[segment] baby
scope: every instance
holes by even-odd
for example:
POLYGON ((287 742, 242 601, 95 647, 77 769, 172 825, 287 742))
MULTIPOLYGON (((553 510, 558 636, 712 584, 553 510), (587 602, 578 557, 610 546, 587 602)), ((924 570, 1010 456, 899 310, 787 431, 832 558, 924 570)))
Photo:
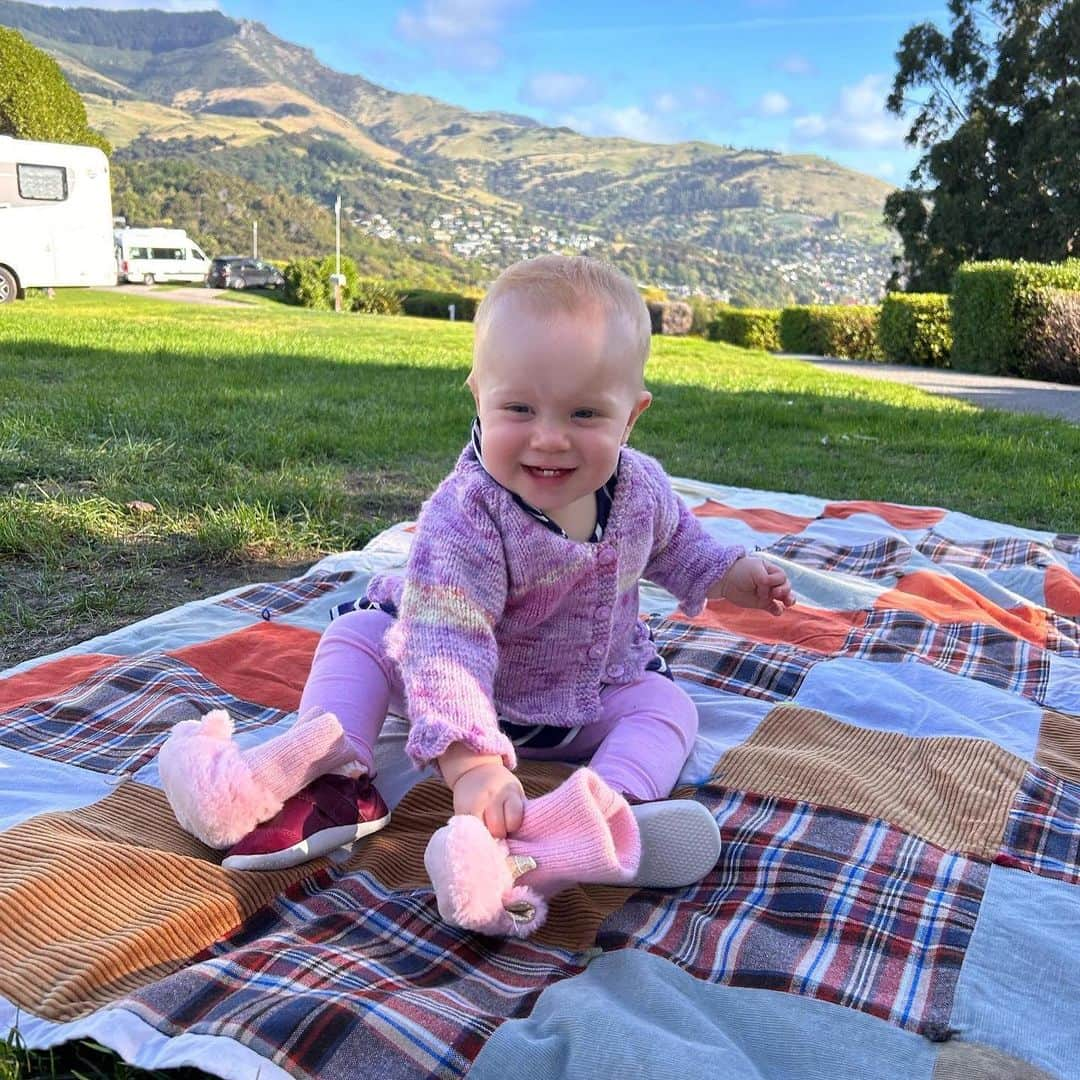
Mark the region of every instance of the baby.
MULTIPOLYGON (((634 425, 653 400, 642 380, 651 340, 649 315, 633 282, 604 263, 585 257, 546 256, 512 265, 498 277, 476 312, 473 366, 467 382, 477 408, 472 434, 456 465, 422 509, 404 576, 378 575, 370 581, 364 604, 334 620, 319 643, 293 730, 242 755, 250 806, 237 814, 201 803, 189 775, 170 766, 192 758, 176 732, 162 751, 162 781, 183 825, 217 847, 239 842, 224 863, 239 868, 279 867, 324 853, 328 842, 290 837, 274 820, 312 780, 348 766, 371 777, 376 737, 390 708, 410 718, 406 751, 417 765, 434 765, 452 791, 454 814, 475 817, 500 842, 544 830, 514 771, 519 757, 587 763, 592 788, 631 804, 645 822, 644 804, 667 799, 690 752, 697 729, 696 706, 669 673, 638 613, 638 580, 645 577, 674 593, 686 613, 696 614, 710 597, 780 614, 795 601, 782 569, 710 537, 676 495, 659 462, 626 446, 634 425)), ((700 804, 676 799, 672 826, 693 831, 693 813, 709 814, 700 804)), ((713 846, 689 873, 703 874, 715 862, 719 842, 700 828, 695 834, 713 846)), ((385 807, 364 804, 356 815, 375 829, 385 822, 385 807)), ((349 778, 330 776, 340 789, 349 778)))

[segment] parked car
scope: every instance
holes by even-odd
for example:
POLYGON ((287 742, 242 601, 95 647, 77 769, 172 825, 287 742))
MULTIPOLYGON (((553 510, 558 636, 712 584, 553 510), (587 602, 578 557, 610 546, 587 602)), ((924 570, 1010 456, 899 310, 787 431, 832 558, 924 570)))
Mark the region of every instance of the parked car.
POLYGON ((218 256, 212 260, 206 283, 208 287, 242 289, 256 287, 278 289, 284 286, 284 277, 277 268, 264 261, 244 256, 218 256))

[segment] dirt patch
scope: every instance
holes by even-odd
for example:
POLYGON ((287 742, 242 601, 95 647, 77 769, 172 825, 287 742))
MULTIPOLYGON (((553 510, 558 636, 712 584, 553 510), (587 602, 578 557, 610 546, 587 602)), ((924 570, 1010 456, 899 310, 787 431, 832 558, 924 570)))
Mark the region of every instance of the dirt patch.
POLYGON ((303 574, 315 559, 298 562, 187 563, 130 569, 111 567, 98 574, 67 569, 55 576, 30 560, 12 559, 0 563, 4 587, 0 605, 0 670, 63 649, 182 604, 215 595, 246 584, 283 580, 303 574))

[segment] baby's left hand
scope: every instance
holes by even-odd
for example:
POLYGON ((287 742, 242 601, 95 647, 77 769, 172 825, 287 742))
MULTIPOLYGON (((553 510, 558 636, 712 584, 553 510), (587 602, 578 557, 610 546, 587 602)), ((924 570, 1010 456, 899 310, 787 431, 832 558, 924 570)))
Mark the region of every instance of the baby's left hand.
POLYGON ((719 597, 739 606, 765 610, 777 616, 796 602, 786 575, 783 570, 760 558, 745 556, 735 561, 720 581, 709 593, 711 598, 719 597))

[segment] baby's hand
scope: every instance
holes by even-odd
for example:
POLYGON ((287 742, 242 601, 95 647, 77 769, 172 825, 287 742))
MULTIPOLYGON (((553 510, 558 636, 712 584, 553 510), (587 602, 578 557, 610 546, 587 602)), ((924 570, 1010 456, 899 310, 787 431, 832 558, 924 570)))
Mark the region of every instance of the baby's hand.
POLYGON ((760 558, 744 556, 736 561, 709 594, 713 598, 718 596, 742 607, 761 609, 777 616, 796 602, 786 575, 782 569, 760 558))
POLYGON ((518 778, 499 761, 479 764, 462 773, 453 786, 454 814, 467 814, 479 817, 493 837, 502 839, 519 829, 522 823, 524 807, 524 792, 518 778))
POLYGON ((521 827, 524 808, 524 793, 520 783, 511 771, 504 766, 500 755, 479 754, 465 743, 457 742, 450 745, 439 758, 439 764, 444 780, 453 791, 454 814, 466 814, 479 817, 493 837, 501 839, 521 827))

